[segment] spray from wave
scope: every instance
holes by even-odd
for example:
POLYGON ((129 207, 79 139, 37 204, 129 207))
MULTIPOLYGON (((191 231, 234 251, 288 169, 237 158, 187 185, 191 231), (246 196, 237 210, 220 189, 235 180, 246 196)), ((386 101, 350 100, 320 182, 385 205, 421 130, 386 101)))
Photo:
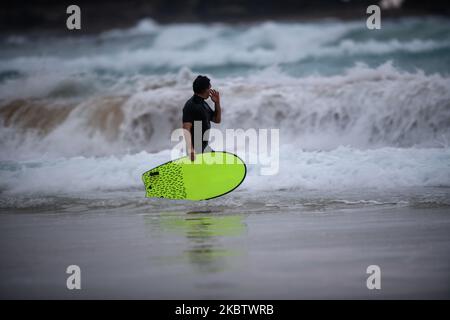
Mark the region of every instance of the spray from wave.
MULTIPOLYGON (((362 65, 356 66, 342 75, 328 77, 318 76, 295 78, 284 75, 275 69, 268 69, 249 77, 218 79, 213 83, 222 90, 224 110, 222 129, 231 128, 280 128, 281 144, 288 143, 300 148, 315 149, 331 149, 343 145, 364 148, 389 146, 402 147, 446 147, 450 138, 450 78, 434 75, 426 75, 421 72, 412 73, 400 71, 388 63, 375 69, 362 65)), ((194 75, 186 69, 176 75, 150 79, 146 77, 137 81, 135 86, 142 88, 135 93, 92 97, 80 100, 18 99, 7 102, 0 107, 1 129, 2 158, 10 160, 39 155, 61 156, 92 155, 100 156, 145 151, 154 152, 173 147, 170 137, 172 131, 181 126, 180 111, 185 101, 191 94, 190 84, 194 75)))

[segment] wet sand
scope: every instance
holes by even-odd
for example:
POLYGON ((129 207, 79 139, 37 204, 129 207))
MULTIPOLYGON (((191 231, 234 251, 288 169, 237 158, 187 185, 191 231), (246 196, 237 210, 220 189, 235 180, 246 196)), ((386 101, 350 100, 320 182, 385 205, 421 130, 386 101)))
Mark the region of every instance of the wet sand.
POLYGON ((0 272, 0 299, 56 298, 68 299, 95 298, 194 299, 284 299, 313 298, 402 299, 431 298, 450 299, 450 217, 448 208, 417 208, 393 206, 309 211, 288 210, 258 213, 198 213, 184 211, 152 213, 103 212, 79 213, 4 213, 0 215, 1 253, 0 272), (81 290, 67 290, 66 285, 66 267, 72 263, 81 267, 81 290), (377 264, 381 269, 381 290, 368 290, 366 286, 366 267, 377 264))

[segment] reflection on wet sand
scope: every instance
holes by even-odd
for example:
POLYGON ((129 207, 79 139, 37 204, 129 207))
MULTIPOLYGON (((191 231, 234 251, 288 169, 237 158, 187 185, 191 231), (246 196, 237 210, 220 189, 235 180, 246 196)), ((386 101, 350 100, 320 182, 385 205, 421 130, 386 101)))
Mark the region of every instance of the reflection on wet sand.
POLYGON ((163 212, 159 216, 151 215, 144 216, 147 225, 151 226, 152 232, 152 236, 160 236, 164 237, 167 233, 180 235, 184 237, 182 258, 188 260, 198 271, 211 273, 224 271, 231 257, 239 256, 245 253, 242 247, 234 247, 227 242, 229 239, 243 235, 246 231, 246 226, 243 221, 243 216, 239 215, 214 215, 208 212, 196 211, 187 213, 173 212, 163 212))

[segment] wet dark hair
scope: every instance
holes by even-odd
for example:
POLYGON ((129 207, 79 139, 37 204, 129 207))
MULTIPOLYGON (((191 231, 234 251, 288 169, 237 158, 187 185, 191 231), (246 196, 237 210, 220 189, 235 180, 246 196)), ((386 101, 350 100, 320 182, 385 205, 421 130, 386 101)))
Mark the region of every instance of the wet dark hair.
POLYGON ((209 78, 205 76, 200 75, 194 80, 193 85, 193 91, 198 94, 205 92, 205 90, 209 89, 210 87, 210 80, 209 78))

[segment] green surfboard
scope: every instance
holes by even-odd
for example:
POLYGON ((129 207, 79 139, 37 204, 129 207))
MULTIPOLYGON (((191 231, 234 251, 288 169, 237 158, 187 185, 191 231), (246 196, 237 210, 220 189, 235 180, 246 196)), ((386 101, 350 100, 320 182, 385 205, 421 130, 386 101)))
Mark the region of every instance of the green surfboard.
POLYGON ((244 181, 246 174, 246 165, 239 157, 234 154, 226 152, 210 152, 196 155, 196 159, 192 162, 188 157, 184 157, 165 163, 146 172, 141 176, 146 190, 146 197, 151 197, 174 199, 199 200, 206 200, 218 197, 228 193, 237 188, 244 181))

